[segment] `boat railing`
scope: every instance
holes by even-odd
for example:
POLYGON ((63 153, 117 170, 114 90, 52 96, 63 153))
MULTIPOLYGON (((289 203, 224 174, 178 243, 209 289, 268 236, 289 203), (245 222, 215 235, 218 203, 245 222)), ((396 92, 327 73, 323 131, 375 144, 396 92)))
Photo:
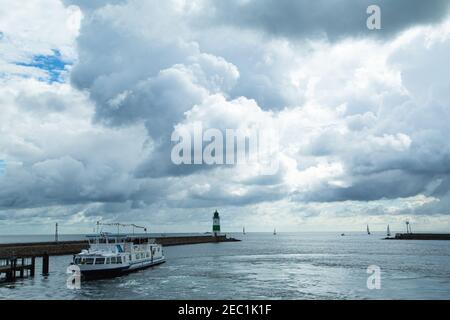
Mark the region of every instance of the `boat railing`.
POLYGON ((113 243, 115 244, 109 243, 94 243, 96 244, 91 244, 90 249, 90 251, 103 251, 114 252, 118 251, 118 246, 120 246, 123 248, 124 243, 113 243))

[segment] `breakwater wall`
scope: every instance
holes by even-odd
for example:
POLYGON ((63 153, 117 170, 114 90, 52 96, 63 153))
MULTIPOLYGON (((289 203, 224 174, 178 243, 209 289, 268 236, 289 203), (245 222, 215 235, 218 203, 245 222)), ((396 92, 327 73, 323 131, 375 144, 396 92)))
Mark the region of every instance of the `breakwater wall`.
POLYGON ((397 233, 394 238, 387 238, 385 239, 392 240, 450 240, 450 234, 444 234, 424 233, 397 233))

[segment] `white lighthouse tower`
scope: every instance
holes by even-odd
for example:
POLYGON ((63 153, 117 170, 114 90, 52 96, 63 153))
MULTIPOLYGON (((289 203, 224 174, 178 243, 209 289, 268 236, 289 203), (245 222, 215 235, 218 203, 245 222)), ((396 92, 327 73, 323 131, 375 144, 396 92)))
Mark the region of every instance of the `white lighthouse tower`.
POLYGON ((217 210, 214 212, 213 221, 213 233, 214 237, 218 237, 216 236, 220 235, 220 219, 218 211, 217 210))

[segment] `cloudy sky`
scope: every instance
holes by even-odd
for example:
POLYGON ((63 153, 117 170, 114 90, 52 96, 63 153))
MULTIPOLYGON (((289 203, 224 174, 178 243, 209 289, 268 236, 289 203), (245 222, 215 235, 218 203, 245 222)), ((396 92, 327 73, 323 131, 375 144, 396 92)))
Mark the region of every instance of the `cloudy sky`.
POLYGON ((385 230, 387 223, 394 230, 402 230, 405 219, 412 220, 414 230, 450 231, 450 29, 449 0, 335 0, 222 0, 28 0, 22 1, 0 0, 0 234, 53 232, 53 223, 58 222, 65 233, 90 232, 96 220, 144 223, 154 232, 206 231, 210 229, 214 209, 221 211, 223 230, 269 231, 275 227, 281 231, 361 231, 369 223, 374 230, 385 230), (219 130, 248 128, 256 123, 266 130, 279 131, 278 170, 275 175, 263 175, 252 166, 176 166, 170 161, 171 135, 175 128, 190 128, 196 123, 219 130), (380 5, 382 30, 368 30, 366 8, 372 4, 380 5))

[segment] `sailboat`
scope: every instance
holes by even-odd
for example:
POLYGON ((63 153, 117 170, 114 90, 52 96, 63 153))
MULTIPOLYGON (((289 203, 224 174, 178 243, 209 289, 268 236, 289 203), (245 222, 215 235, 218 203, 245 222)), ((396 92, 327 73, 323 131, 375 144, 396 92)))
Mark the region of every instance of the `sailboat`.
POLYGON ((273 234, 276 235, 277 235, 277 232, 275 228, 273 234))
POLYGON ((367 225, 367 231, 368 235, 371 235, 370 228, 369 230, 369 225, 367 225))
POLYGON ((387 236, 390 237, 391 236, 390 227, 388 224, 387 229, 387 236))
POLYGON ((245 235, 246 234, 245 227, 243 227, 243 235, 245 235))

